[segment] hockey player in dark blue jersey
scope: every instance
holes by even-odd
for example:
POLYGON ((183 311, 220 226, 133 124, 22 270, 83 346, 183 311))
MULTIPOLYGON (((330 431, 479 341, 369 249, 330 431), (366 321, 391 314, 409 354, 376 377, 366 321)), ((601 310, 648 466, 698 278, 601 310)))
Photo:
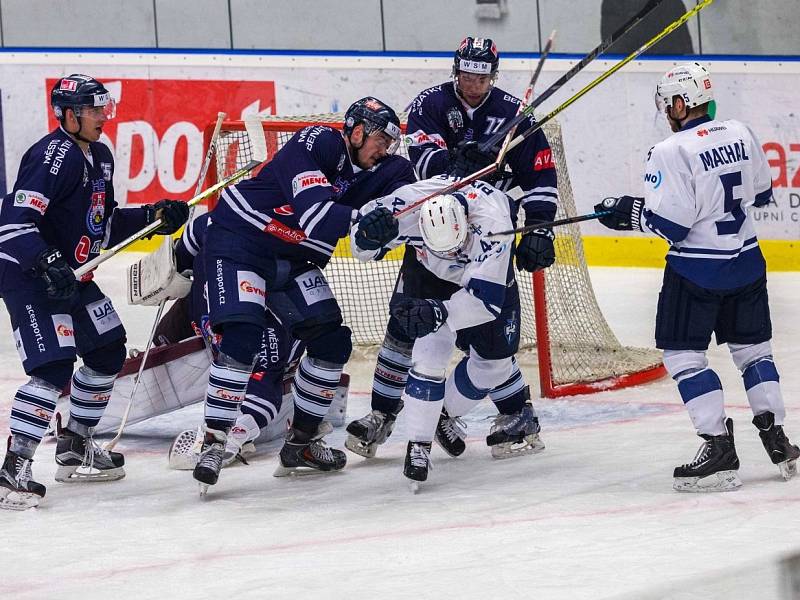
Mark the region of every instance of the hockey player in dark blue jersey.
POLYGON ((51 105, 61 125, 32 146, 23 156, 14 189, 3 198, 0 213, 0 294, 9 312, 16 345, 29 381, 20 387, 12 403, 8 451, 0 473, 0 508, 22 509, 37 505, 46 488, 32 479, 31 463, 35 451, 50 421, 60 392, 71 379, 71 404, 69 422, 59 430, 56 453, 57 481, 115 480, 124 476, 122 454, 102 451, 93 440, 93 429, 101 417, 125 355, 125 331, 110 299, 97 287, 89 274, 77 282, 72 270, 99 254, 100 249, 118 242, 160 217, 165 225, 156 233, 169 234, 181 227, 189 212, 186 203, 166 200, 140 208, 119 208, 114 199, 112 180, 114 164, 110 149, 98 142, 104 124, 115 115, 115 102, 102 84, 89 76, 75 74, 58 80, 51 91, 51 105), (84 364, 73 374, 76 355, 80 355, 84 364))
POLYGON ((206 237, 206 258, 210 319, 215 332, 222 334, 220 351, 211 368, 206 402, 204 447, 193 476, 204 486, 216 483, 228 431, 236 418, 262 339, 266 305, 308 349, 294 379, 295 417, 280 456, 279 476, 299 469, 338 470, 345 466, 345 453, 325 446, 319 426, 330 405, 352 347, 350 330, 343 325, 341 311, 322 272, 340 238, 346 236, 359 208, 368 201, 416 179, 409 161, 391 154, 400 138, 399 120, 393 110, 375 98, 367 97, 356 102, 346 112, 343 132, 321 125, 307 127, 294 135, 257 176, 228 188, 221 196, 206 237))
MULTIPOLYGON (((496 161, 496 151, 483 153, 477 145, 487 140, 516 115, 520 104, 517 98, 494 86, 498 74, 499 54, 492 39, 466 37, 454 54, 453 80, 424 90, 413 101, 407 123, 408 152, 421 180, 445 173, 462 178, 496 161)), ((413 344, 392 317, 377 361, 373 384, 371 412, 348 426, 348 448, 366 457, 374 456, 377 445, 386 440, 402 405, 400 399, 407 380, 413 344)), ((558 195, 556 171, 549 143, 540 129, 507 154, 507 169, 493 185, 504 191, 519 185, 522 191, 519 200, 524 211, 526 225, 554 220, 558 195)), ((555 259, 552 230, 538 229, 523 236, 514 253, 517 269, 534 272, 551 266, 555 259)), ((517 364, 508 382, 489 392, 501 412, 521 410, 530 393, 517 364)), ((429 283, 433 278, 419 263, 414 252, 405 252, 400 276, 406 288, 417 289, 425 285, 427 295, 449 289, 449 284, 429 283)), ((435 439, 450 455, 457 456, 464 451, 464 432, 459 422, 443 412, 435 439)), ((517 134, 528 130, 535 122, 532 116, 517 127, 517 134)))

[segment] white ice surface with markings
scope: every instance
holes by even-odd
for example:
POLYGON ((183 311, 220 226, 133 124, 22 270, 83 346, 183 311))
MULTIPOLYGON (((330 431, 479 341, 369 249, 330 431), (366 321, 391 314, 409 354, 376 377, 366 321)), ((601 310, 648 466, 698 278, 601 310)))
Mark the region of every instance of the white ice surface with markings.
MULTIPOLYGON (((800 481, 783 482, 760 444, 739 376, 723 346, 709 353, 727 393, 727 412, 735 421, 743 489, 732 493, 703 495, 679 494, 671 490, 671 469, 692 459, 699 443, 672 382, 667 379, 639 388, 557 400, 536 400, 547 450, 541 455, 494 461, 483 441, 494 411, 487 402, 468 417, 469 441, 465 455, 454 460, 435 447, 433 473, 418 495, 409 493, 401 472, 405 446, 403 414, 392 437, 370 462, 348 452, 348 466, 340 474, 274 479, 278 441, 263 447, 250 464, 224 470, 218 484, 201 500, 190 473, 167 470, 166 452, 172 437, 183 428, 195 426, 203 413, 200 406, 131 427, 116 449, 125 452, 127 477, 119 482, 87 485, 54 483, 53 441, 43 442, 36 455, 34 475, 49 488, 40 508, 22 513, 0 511, 0 598, 17 600, 46 598, 271 598, 533 598, 537 600, 617 598, 778 598, 777 570, 768 562, 800 549, 800 481)), ((647 269, 592 269, 592 279, 604 313, 624 344, 650 345, 661 272, 647 269)), ((775 354, 788 409, 787 433, 800 440, 800 322, 797 316, 800 274, 770 274, 775 354)), ((114 301, 127 327, 130 346, 143 347, 156 309, 125 306, 122 272, 130 254, 102 267, 97 280, 114 301)), ((11 400, 17 387, 26 380, 15 352, 7 313, 0 307, 0 434, 6 436, 11 400)), ((372 364, 362 358, 349 366, 353 379, 348 419, 362 416, 368 409, 372 364)), ((342 448, 343 428, 329 437, 332 445, 342 448)), ((535 369, 525 365, 526 376, 533 381, 535 369)))

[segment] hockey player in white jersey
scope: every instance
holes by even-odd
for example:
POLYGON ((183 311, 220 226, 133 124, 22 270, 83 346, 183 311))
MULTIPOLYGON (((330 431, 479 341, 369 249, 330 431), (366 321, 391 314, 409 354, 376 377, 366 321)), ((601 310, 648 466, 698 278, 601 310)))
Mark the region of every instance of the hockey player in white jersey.
POLYGON ((766 266, 748 209, 767 205, 772 198, 771 171, 759 141, 745 124, 734 120, 718 121, 707 115, 714 90, 709 72, 697 62, 672 68, 658 83, 656 97, 675 134, 650 149, 644 179, 645 197, 608 198, 594 208, 611 212, 599 221, 611 229, 652 231, 670 243, 656 320, 656 343, 664 352, 664 363, 677 386, 699 436, 705 440, 693 461, 674 469, 674 488, 679 491, 727 491, 741 487, 731 419, 726 418, 721 380, 709 366, 705 355, 713 332, 718 344, 726 343, 741 374, 757 431, 769 456, 786 480, 794 476, 800 449, 789 442, 783 429, 785 410, 770 342, 772 333, 766 283, 766 266))
MULTIPOLYGON (((519 294, 512 265, 514 239, 488 239, 489 232, 511 229, 513 201, 506 194, 483 182, 477 182, 452 195, 434 196, 419 208, 396 218, 392 215, 420 198, 443 188, 449 181, 445 175, 401 187, 392 194, 369 203, 361 211, 362 217, 351 233, 351 244, 354 255, 361 260, 379 260, 392 248, 407 243, 406 252, 415 251, 419 261, 435 278, 457 285, 457 291, 446 297, 426 296, 425 289, 405 290, 401 279, 390 306, 392 315, 414 343, 409 376, 402 397, 407 417, 409 438, 404 473, 413 482, 426 481, 430 462, 429 453, 443 406, 452 418, 464 415, 497 386, 508 380, 515 366, 514 355, 519 348, 520 314, 519 294), (446 369, 457 344, 468 353, 447 378, 446 369)), ((491 446, 506 445, 508 453, 544 450, 538 435, 539 428, 530 401, 511 413, 499 415, 486 442, 491 446)))

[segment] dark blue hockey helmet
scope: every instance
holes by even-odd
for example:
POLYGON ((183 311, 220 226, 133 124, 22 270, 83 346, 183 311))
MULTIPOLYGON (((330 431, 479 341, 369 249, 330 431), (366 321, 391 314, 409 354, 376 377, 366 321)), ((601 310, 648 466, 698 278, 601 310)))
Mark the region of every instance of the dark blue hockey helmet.
POLYGON ((86 75, 78 74, 73 74, 57 80, 51 91, 51 103, 56 117, 60 120, 64 118, 64 109, 68 108, 72 109, 77 117, 81 117, 83 108, 96 109, 101 109, 107 120, 113 118, 116 113, 116 103, 108 90, 97 80, 86 75))
POLYGON ((349 137, 355 127, 359 124, 363 124, 365 135, 370 135, 376 132, 383 132, 395 141, 389 151, 390 153, 396 149, 401 137, 400 121, 394 110, 381 101, 373 97, 365 97, 353 103, 345 113, 343 132, 349 137))
POLYGON ((495 43, 490 38, 466 37, 461 43, 456 51, 454 56, 453 75, 461 71, 471 73, 489 75, 495 76, 499 67, 499 54, 495 43))

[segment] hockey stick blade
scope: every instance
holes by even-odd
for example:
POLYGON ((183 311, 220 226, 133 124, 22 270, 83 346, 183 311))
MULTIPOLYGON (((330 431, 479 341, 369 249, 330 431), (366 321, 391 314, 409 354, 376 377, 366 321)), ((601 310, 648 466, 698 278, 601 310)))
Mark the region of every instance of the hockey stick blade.
POLYGON ((539 229, 548 229, 554 227, 576 223, 600 218, 604 216, 610 215, 613 211, 600 211, 596 212, 548 222, 539 223, 515 229, 494 233, 490 233, 485 237, 492 238, 527 233, 539 229))
POLYGON ((249 115, 244 118, 245 129, 250 140, 251 148, 251 159, 260 162, 264 162, 267 158, 267 145, 263 127, 258 115, 249 115))
POLYGON ((526 110, 515 117, 481 146, 482 150, 486 151, 501 141, 511 129, 515 128, 539 106, 553 95, 565 84, 596 58, 607 50, 615 43, 639 24, 652 11, 664 0, 650 0, 637 14, 632 17, 563 75, 539 95, 526 110))
POLYGON ((538 131, 547 123, 564 110, 641 54, 649 49, 686 22, 701 10, 713 2, 715 0, 699 0, 698 4, 667 26, 658 34, 607 71, 602 74, 552 111, 534 125, 516 137, 509 146, 508 152, 538 131))
MULTIPOLYGON (((162 224, 161 220, 157 219, 146 227, 128 237, 92 260, 75 270, 75 277, 79 278, 98 267, 102 263, 110 259, 120 251, 128 247, 137 241, 156 232, 162 224)), ((210 197, 217 192, 238 180, 252 170, 261 165, 262 161, 251 160, 243 167, 191 199, 186 203, 191 207, 210 197)))

